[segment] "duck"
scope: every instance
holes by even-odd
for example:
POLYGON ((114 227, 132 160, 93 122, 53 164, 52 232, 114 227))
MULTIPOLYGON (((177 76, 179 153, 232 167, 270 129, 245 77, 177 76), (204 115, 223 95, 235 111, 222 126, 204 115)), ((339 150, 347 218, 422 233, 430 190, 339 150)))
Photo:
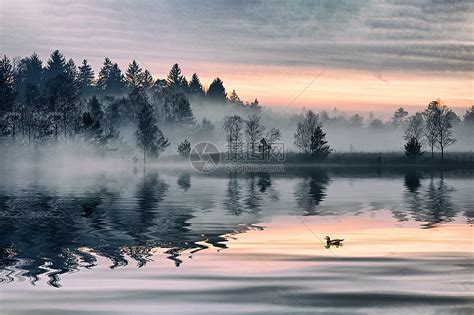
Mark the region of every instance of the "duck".
POLYGON ((333 245, 338 246, 342 245, 342 241, 343 243, 344 239, 337 239, 331 240, 329 236, 326 236, 325 238, 327 245, 328 246, 329 246, 333 245))

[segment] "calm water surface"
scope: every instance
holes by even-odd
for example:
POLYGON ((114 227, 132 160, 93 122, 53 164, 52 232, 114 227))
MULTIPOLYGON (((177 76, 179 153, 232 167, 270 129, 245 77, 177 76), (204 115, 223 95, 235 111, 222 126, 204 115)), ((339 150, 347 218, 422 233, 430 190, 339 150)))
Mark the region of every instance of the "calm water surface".
POLYGON ((63 170, 22 169, 1 170, 0 196, 0 314, 73 314, 216 313, 367 314, 401 314, 471 314, 473 309, 473 266, 474 174, 470 172, 376 171, 301 169, 273 175, 264 174, 232 175, 222 172, 207 176, 185 171, 150 170, 146 173, 115 170, 71 173, 63 170), (325 247, 325 235, 346 239, 342 247, 325 247))

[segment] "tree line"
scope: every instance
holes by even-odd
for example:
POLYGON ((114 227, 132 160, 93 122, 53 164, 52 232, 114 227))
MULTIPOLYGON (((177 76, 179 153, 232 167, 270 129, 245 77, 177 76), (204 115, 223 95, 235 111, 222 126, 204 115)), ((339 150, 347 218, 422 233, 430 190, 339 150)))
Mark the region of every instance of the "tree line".
MULTIPOLYGON (((21 59, 11 59, 6 56, 0 59, 0 142, 28 145, 39 145, 80 140, 85 144, 103 152, 117 150, 126 145, 124 138, 129 130, 133 130, 133 143, 142 150, 143 160, 157 157, 171 144, 166 134, 176 136, 177 151, 180 155, 189 156, 192 146, 191 141, 210 140, 221 127, 225 134, 229 157, 234 158, 244 152, 251 156, 264 157, 282 137, 280 129, 273 127, 267 129, 261 121, 262 108, 257 99, 249 103, 241 100, 235 90, 228 94, 221 79, 216 77, 206 89, 195 72, 188 82, 177 63, 172 66, 166 79, 155 79, 147 69, 143 70, 134 59, 125 72, 109 58, 105 58, 97 77, 86 59, 77 67, 73 59, 67 59, 57 50, 50 55, 45 64, 36 53, 21 59), (200 110, 199 104, 204 102, 230 113, 222 121, 214 122, 205 117, 198 121, 193 110, 200 110), (236 108, 240 114, 234 114, 236 108)), ((326 139, 325 127, 344 127, 377 129, 400 129, 404 131, 406 155, 416 159, 422 155, 424 146, 428 147, 433 158, 435 149, 439 149, 443 158, 446 149, 456 141, 452 127, 462 123, 472 131, 474 123, 474 106, 467 110, 462 120, 441 101, 430 102, 426 110, 409 117, 408 112, 401 108, 397 109, 390 121, 384 122, 370 114, 366 123, 362 115, 356 113, 348 119, 335 109, 332 114, 322 110, 319 114, 308 111, 290 118, 298 122, 293 136, 295 147, 303 153, 320 158, 327 157, 332 151, 326 139)))

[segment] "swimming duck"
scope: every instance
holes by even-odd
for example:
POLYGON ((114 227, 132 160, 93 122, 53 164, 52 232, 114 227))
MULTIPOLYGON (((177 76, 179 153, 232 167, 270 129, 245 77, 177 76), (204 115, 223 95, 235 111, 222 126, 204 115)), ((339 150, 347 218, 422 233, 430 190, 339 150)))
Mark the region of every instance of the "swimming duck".
POLYGON ((337 246, 342 245, 342 241, 343 243, 344 239, 337 239, 331 240, 329 236, 326 236, 325 239, 327 243, 327 246, 333 245, 337 246))

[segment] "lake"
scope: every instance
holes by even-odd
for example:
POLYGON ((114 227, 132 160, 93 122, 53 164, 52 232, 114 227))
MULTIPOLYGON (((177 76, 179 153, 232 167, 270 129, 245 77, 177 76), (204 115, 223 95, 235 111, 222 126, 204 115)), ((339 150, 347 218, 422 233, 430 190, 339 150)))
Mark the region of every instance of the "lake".
POLYGON ((73 172, 63 168, 44 170, 33 167, 15 167, 1 170, 0 197, 0 314, 136 314, 149 313, 262 314, 266 313, 297 314, 401 314, 471 314, 474 306, 473 238, 474 206, 474 173, 470 171, 389 170, 385 169, 297 168, 278 173, 231 174, 223 171, 207 174, 168 168, 149 169, 145 172, 118 168, 73 172), (341 246, 326 246, 325 236, 345 239, 341 246))

